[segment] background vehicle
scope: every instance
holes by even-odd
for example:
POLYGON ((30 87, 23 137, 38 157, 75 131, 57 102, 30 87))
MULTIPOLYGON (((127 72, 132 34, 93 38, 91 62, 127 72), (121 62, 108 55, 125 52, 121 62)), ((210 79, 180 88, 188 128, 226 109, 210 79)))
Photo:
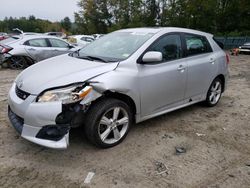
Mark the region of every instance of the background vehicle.
POLYGON ((83 47, 90 43, 94 41, 95 39, 93 36, 89 35, 72 35, 74 36, 69 36, 68 39, 69 42, 78 46, 83 47))
POLYGON ((0 42, 0 55, 3 63, 7 63, 11 69, 22 69, 32 64, 48 58, 52 57, 71 52, 78 49, 74 46, 56 37, 41 35, 28 35, 24 36, 14 36, 0 42))
POLYGON ((239 47, 239 53, 243 53, 250 54, 250 42, 246 43, 243 44, 243 45, 239 47))
POLYGON ((66 39, 66 34, 62 32, 48 32, 43 34, 47 35, 52 36, 64 39, 65 37, 66 39))
POLYGON ((9 93, 9 118, 13 125, 23 137, 35 143, 52 148, 66 148, 69 143, 69 129, 75 127, 84 125, 84 133, 90 142, 99 147, 106 148, 117 145, 126 137, 132 124, 140 122, 202 101, 209 107, 215 106, 219 101, 222 94, 225 90, 228 76, 228 57, 213 39, 211 34, 198 31, 180 28, 138 28, 132 29, 120 30, 107 35, 93 42, 76 52, 46 60, 27 69, 18 76, 9 93))
POLYGON ((7 33, 4 33, 0 32, 0 41, 5 39, 8 38, 8 37, 7 33))
POLYGON ((92 35, 95 39, 96 40, 104 36, 104 34, 94 34, 92 35))

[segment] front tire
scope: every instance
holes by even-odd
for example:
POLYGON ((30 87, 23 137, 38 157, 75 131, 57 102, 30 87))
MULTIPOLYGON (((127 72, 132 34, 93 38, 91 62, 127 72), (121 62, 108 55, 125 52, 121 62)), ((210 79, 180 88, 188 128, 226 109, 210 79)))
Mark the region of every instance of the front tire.
POLYGON ((132 123, 132 114, 129 106, 125 103, 123 101, 111 98, 103 98, 103 99, 93 104, 88 111, 86 116, 84 128, 85 134, 88 140, 93 144, 99 147, 104 148, 108 148, 117 145, 122 142, 125 138, 129 130, 132 123))
POLYGON ((209 88, 205 102, 205 103, 208 107, 212 107, 217 105, 221 97, 222 93, 222 89, 223 87, 222 82, 220 78, 216 78, 212 83, 209 88))

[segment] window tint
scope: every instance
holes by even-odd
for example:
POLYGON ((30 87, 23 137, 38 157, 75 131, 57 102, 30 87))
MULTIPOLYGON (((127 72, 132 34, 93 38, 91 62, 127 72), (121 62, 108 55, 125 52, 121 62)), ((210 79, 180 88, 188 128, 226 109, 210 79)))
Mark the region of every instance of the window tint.
POLYGON ((57 39, 49 39, 50 42, 52 47, 63 48, 68 48, 69 45, 65 42, 57 39))
POLYGON ((94 40, 92 38, 86 37, 86 41, 88 42, 92 42, 94 40))
POLYGON ((223 42, 220 41, 213 37, 213 39, 221 49, 224 49, 224 45, 223 42))
POLYGON ((185 38, 187 49, 187 54, 188 56, 201 54, 204 53, 212 52, 211 46, 210 45, 206 38, 207 37, 195 35, 189 34, 185 34, 185 38))
POLYGON ((161 38, 155 43, 150 47, 149 51, 157 51, 162 53, 163 57, 163 61, 168 61, 178 59, 182 57, 181 36, 180 38, 180 35, 174 34, 170 34, 172 35, 167 35, 162 38, 161 38))
POLYGON ((27 41, 23 44, 35 47, 48 47, 47 43, 45 39, 34 39, 27 41))
POLYGON ((88 42, 92 42, 94 39, 87 37, 82 37, 81 40, 84 41, 88 42))

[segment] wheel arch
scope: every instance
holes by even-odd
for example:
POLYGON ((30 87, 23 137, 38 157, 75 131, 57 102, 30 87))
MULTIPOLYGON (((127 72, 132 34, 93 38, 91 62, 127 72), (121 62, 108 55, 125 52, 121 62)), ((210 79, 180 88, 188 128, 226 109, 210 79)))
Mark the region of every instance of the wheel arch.
POLYGON ((16 57, 23 57, 26 61, 26 62, 28 65, 29 66, 35 63, 35 60, 33 58, 26 54, 19 54, 15 55, 11 55, 11 57, 9 58, 16 57))
POLYGON ((134 119, 137 112, 136 104, 135 103, 133 99, 129 96, 125 94, 117 92, 113 92, 113 91, 108 90, 104 92, 103 95, 105 97, 109 97, 114 98, 120 100, 124 102, 131 108, 131 112, 132 112, 134 119))
POLYGON ((222 74, 219 75, 214 79, 219 78, 222 82, 222 92, 226 91, 225 90, 225 76, 222 74))

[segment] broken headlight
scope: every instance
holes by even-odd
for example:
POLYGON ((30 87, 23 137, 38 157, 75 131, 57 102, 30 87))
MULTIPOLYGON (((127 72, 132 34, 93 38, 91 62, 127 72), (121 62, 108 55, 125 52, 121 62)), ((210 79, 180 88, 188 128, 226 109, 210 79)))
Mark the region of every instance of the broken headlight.
POLYGON ((92 88, 91 86, 75 85, 73 86, 71 86, 57 89, 49 90, 43 93, 38 97, 37 102, 41 102, 39 103, 46 102, 52 102, 61 101, 63 105, 64 104, 68 104, 77 102, 83 99, 91 92, 92 88))

